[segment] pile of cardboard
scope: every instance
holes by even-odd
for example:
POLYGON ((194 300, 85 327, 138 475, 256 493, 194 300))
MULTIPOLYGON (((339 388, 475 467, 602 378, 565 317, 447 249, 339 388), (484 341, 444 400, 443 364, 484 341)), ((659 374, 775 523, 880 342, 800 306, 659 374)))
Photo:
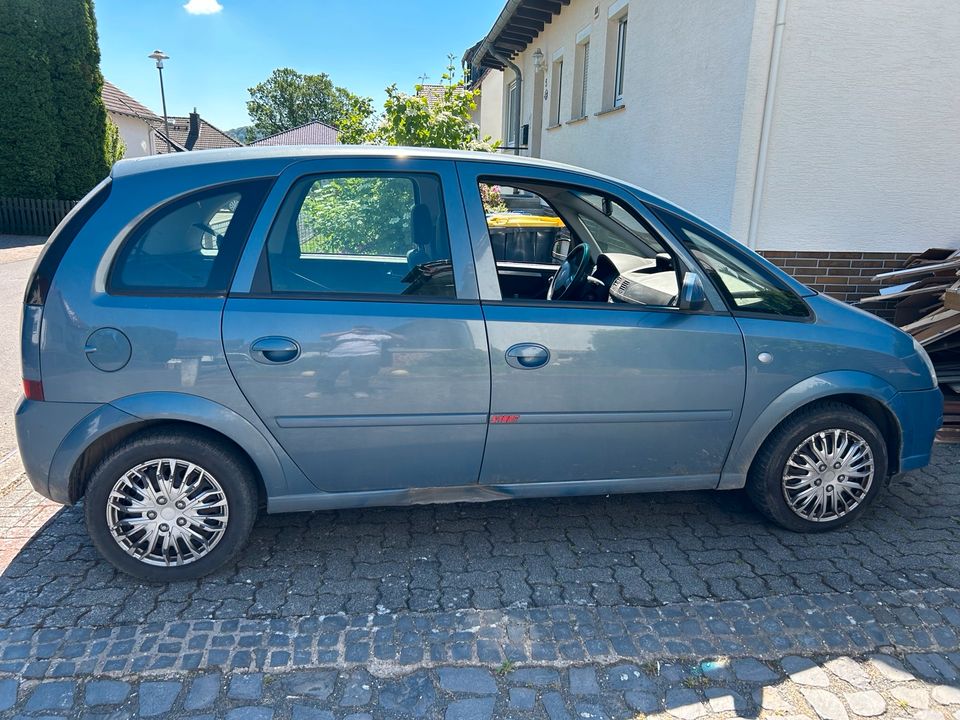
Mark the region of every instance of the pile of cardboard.
POLYGON ((926 350, 934 363, 940 384, 945 396, 944 425, 960 425, 960 279, 960 250, 944 249, 931 249, 906 259, 901 269, 878 274, 872 279, 881 283, 893 283, 879 290, 878 295, 861 300, 860 305, 885 301, 897 301, 894 311, 894 323, 915 337, 926 350))

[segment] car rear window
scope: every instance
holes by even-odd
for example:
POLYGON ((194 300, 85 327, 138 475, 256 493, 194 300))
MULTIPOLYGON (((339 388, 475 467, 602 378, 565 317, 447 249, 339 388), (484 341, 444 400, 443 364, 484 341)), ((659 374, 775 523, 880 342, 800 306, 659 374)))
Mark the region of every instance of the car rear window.
POLYGON ((121 294, 174 294, 221 295, 227 292, 245 241, 270 183, 268 179, 255 179, 201 190, 179 198, 159 208, 141 222, 126 239, 115 260, 110 275, 109 290, 121 294))

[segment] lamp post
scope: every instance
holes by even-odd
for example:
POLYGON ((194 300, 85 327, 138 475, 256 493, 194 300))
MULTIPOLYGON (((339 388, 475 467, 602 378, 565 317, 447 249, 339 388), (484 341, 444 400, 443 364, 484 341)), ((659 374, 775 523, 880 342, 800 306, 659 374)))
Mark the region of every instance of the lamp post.
POLYGON ((168 155, 171 151, 169 125, 165 101, 165 97, 162 72, 163 68, 163 61, 170 58, 165 54, 161 50, 157 49, 147 57, 155 60, 159 75, 163 115, 165 132, 165 136, 168 155))

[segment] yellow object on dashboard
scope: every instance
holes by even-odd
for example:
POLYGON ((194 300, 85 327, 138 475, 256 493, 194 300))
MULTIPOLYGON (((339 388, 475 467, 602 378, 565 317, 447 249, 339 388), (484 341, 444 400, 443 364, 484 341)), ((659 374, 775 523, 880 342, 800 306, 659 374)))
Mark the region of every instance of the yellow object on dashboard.
POLYGON ((496 213, 487 215, 487 224, 491 227, 542 227, 557 228, 564 227, 564 223, 559 217, 553 216, 531 215, 520 213, 496 213))

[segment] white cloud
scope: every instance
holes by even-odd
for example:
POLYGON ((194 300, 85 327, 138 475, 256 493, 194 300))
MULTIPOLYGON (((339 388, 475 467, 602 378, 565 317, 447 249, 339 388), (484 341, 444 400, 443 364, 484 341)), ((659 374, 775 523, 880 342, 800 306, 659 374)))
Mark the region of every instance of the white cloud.
POLYGON ((189 0, 183 7, 188 13, 196 15, 206 15, 218 13, 224 8, 217 0, 189 0))

